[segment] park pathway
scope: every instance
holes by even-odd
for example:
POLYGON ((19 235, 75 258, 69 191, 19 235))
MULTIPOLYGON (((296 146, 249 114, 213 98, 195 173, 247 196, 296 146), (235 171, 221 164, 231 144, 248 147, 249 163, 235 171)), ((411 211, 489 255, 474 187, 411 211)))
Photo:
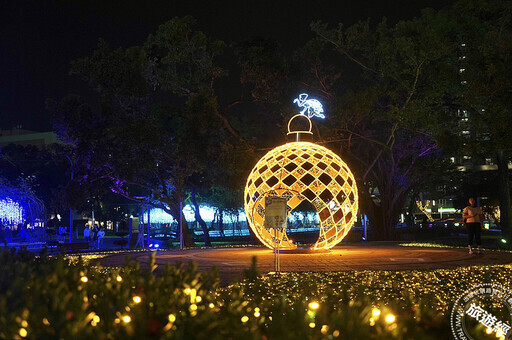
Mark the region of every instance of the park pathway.
MULTIPOLYGON (((512 253, 503 251, 487 251, 480 255, 469 255, 466 249, 458 248, 403 247, 395 244, 374 242, 361 245, 344 245, 338 246, 327 252, 315 253, 288 253, 280 254, 281 266, 281 272, 309 272, 364 270, 410 270, 415 269, 424 270, 450 268, 478 265, 512 264, 512 253)), ((157 274, 167 263, 180 263, 187 264, 192 261, 196 262, 198 266, 198 271, 207 271, 217 266, 222 285, 226 285, 242 278, 244 270, 251 267, 252 257, 257 256, 257 268, 260 273, 265 273, 273 271, 274 254, 272 250, 262 247, 242 247, 238 248, 221 248, 156 251, 157 274)), ((150 252, 139 252, 135 253, 120 253, 97 260, 104 266, 124 266, 126 255, 140 263, 142 268, 147 266, 150 252)))

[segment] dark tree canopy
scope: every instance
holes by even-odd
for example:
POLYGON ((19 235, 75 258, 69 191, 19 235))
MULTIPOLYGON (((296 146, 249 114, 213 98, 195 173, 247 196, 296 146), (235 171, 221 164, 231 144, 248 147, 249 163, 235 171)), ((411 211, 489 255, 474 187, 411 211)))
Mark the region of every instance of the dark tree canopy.
MULTIPOLYGON (((77 165, 77 183, 90 185, 96 183, 132 200, 144 195, 146 203, 162 208, 178 219, 180 202, 190 202, 207 236, 206 226, 199 213, 199 205, 207 199, 223 209, 235 209, 249 170, 258 158, 270 148, 285 141, 287 120, 298 111, 292 102, 298 93, 305 92, 323 101, 327 112, 326 121, 314 121, 315 140, 339 153, 357 175, 361 196, 361 208, 369 217, 377 238, 389 239, 407 199, 448 179, 453 170, 447 159, 461 152, 467 141, 461 137, 456 110, 472 110, 476 133, 484 137, 479 147, 482 153, 497 152, 503 181, 508 178, 508 171, 503 169, 510 157, 510 45, 510 5, 501 1, 472 0, 460 2, 443 11, 424 10, 420 17, 391 24, 384 20, 374 23, 369 20, 345 27, 341 24, 333 28, 319 21, 310 24, 317 37, 291 54, 283 51, 279 43, 269 38, 252 39, 227 45, 195 30, 192 17, 175 18, 162 25, 140 45, 125 49, 113 49, 102 39, 91 56, 72 62, 72 74, 80 76, 96 93, 96 102, 72 95, 53 105, 56 129, 62 139, 72 144, 77 165), (461 43, 467 40, 468 69, 474 70, 463 83, 460 77, 461 43), (221 56, 225 60, 234 57, 229 71, 240 72, 226 80, 227 67, 219 67, 221 56), (231 102, 222 102, 219 98, 237 98, 231 102), (227 86, 237 77, 236 87, 227 86), (230 47, 233 54, 223 53, 230 47)), ((510 209, 510 192, 502 192, 499 200, 510 209)))

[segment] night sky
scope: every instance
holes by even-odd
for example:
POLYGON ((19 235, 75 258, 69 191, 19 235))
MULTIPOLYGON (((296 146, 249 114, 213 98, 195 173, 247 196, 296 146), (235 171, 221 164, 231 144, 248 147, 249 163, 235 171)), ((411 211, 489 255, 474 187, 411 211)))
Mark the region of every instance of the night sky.
POLYGON ((341 22, 348 25, 370 17, 376 21, 385 16, 392 22, 420 15, 421 9, 427 7, 439 9, 451 1, 445 0, 390 0, 358 1, 334 0, 330 1, 228 0, 207 1, 189 0, 146 1, 80 0, 56 1, 35 0, 31 1, 15 0, 0 0, 0 128, 8 129, 20 124, 27 130, 46 131, 51 129, 49 114, 45 109, 45 99, 50 98, 58 100, 69 93, 83 93, 85 86, 79 79, 68 75, 71 60, 91 55, 100 37, 104 39, 113 47, 125 47, 141 44, 148 34, 155 32, 159 25, 176 16, 192 15, 198 22, 197 28, 206 33, 211 38, 223 40, 228 43, 254 37, 275 37, 288 49, 298 48, 314 36, 308 27, 311 21, 319 19, 334 24, 341 22))

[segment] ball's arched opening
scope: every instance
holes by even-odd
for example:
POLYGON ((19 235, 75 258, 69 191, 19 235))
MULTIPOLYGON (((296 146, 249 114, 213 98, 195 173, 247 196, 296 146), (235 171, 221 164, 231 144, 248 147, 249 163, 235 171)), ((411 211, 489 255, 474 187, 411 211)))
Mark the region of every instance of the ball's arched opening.
POLYGON ((320 220, 318 212, 315 207, 311 202, 304 199, 296 208, 292 210, 288 216, 287 225, 288 235, 298 247, 311 247, 314 243, 318 241, 320 228, 320 220))

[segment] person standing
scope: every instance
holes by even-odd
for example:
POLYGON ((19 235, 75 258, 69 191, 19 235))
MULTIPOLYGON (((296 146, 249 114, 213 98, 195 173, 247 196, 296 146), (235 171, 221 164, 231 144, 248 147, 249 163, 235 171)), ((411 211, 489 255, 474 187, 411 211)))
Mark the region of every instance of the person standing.
POLYGON ((469 197, 469 206, 465 207, 462 215, 466 224, 466 228, 468 233, 468 244, 469 254, 473 254, 473 248, 472 250, 473 241, 474 237, 478 248, 476 253, 480 254, 482 242, 481 241, 481 231, 483 223, 483 213, 481 207, 477 207, 476 203, 476 199, 473 197, 469 197))
POLYGON ((98 232, 97 235, 98 244, 97 248, 99 249, 103 249, 103 240, 105 235, 105 231, 104 231, 103 227, 101 227, 98 232))
POLYGON ((84 230, 83 235, 84 233, 84 238, 87 243, 90 244, 90 234, 91 230, 89 228, 88 224, 86 224, 84 230))
POLYGON ((90 236, 93 248, 91 249, 96 249, 98 244, 98 233, 99 231, 97 223, 92 226, 91 234, 90 236))

